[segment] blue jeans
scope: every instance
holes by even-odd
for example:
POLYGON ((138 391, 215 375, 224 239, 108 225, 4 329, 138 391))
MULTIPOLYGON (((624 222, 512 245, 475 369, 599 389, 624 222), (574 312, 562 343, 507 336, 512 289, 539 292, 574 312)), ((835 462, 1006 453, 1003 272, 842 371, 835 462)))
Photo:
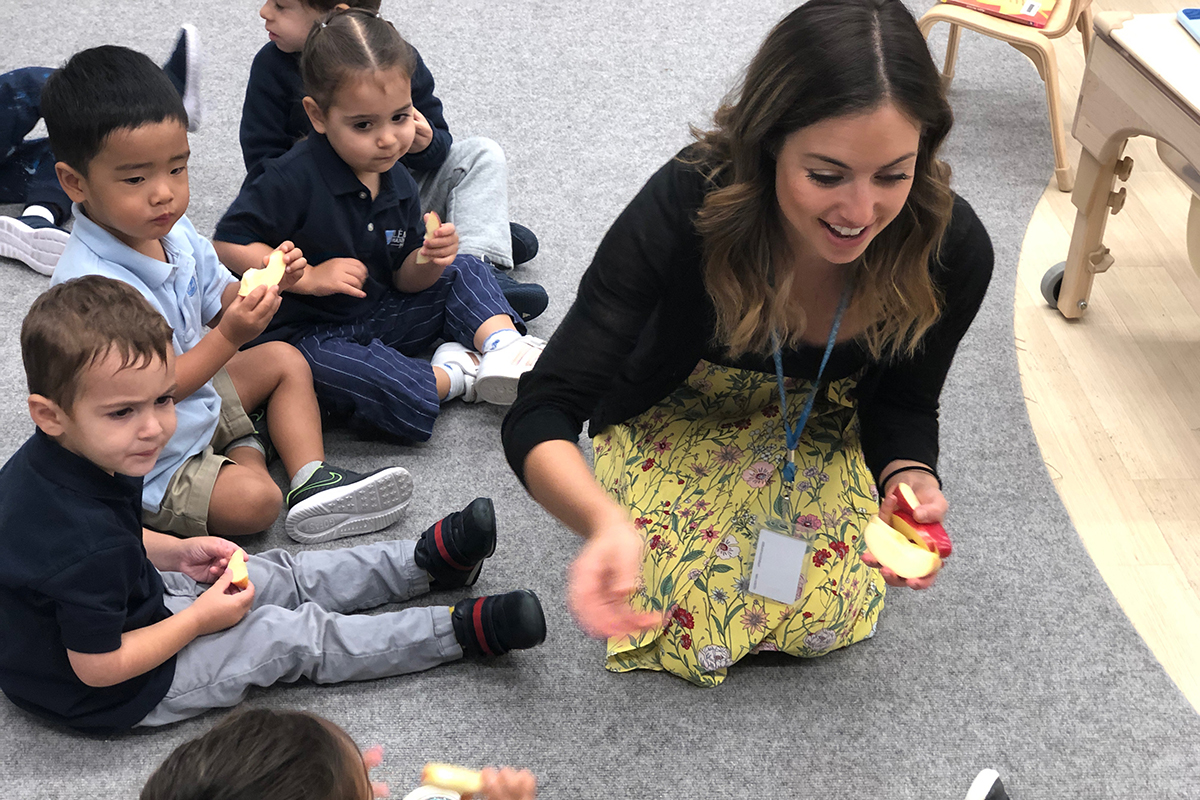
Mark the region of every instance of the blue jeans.
POLYGON ((25 140, 40 118, 40 101, 42 88, 54 68, 28 67, 0 75, 0 202, 45 205, 55 211, 57 225, 69 219, 71 202, 59 184, 55 171, 55 159, 47 138, 25 140))

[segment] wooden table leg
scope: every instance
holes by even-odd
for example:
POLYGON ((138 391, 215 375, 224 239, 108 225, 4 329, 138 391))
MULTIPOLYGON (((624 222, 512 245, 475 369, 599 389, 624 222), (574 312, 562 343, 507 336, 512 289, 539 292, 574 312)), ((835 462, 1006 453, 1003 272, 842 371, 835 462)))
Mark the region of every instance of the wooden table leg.
POLYGON ((1077 211, 1057 305, 1060 312, 1067 318, 1079 318, 1086 309, 1095 273, 1106 270, 1113 260, 1101 242, 1111 207, 1123 201, 1123 194, 1119 199, 1112 192, 1116 179, 1117 164, 1125 148, 1126 138, 1109 140, 1103 149, 1101 158, 1097 158, 1085 149, 1082 152, 1072 199, 1077 211))

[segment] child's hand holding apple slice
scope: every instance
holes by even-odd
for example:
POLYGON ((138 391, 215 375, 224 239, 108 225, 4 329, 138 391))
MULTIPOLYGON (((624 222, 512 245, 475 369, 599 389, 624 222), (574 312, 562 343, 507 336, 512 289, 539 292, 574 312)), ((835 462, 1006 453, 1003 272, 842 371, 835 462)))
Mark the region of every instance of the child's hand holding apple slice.
POLYGON ((422 247, 416 257, 416 264, 424 264, 433 263, 440 267, 445 267, 452 263, 458 252, 459 241, 455 226, 451 223, 443 223, 436 212, 430 211, 425 216, 426 231, 422 247))

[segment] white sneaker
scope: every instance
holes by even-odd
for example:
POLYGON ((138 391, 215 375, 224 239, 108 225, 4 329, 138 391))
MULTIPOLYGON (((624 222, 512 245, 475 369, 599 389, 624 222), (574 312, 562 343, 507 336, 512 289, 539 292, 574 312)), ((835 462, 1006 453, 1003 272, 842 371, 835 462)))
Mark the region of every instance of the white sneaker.
POLYGON ((200 93, 201 72, 204 60, 200 46, 198 30, 194 25, 186 24, 181 26, 174 48, 163 69, 175 78, 181 88, 181 98, 188 117, 188 130, 193 133, 200 128, 203 110, 200 93))
POLYGON ((37 216, 31 215, 23 218, 0 216, 0 257, 13 259, 21 262, 43 275, 51 276, 70 236, 69 232, 37 216))
POLYGON ((1008 796, 1000 779, 998 772, 993 769, 984 769, 976 777, 968 791, 965 800, 1008 800, 1008 796))
POLYGON ((482 355, 475 382, 475 391, 482 400, 496 405, 511 405, 517 397, 520 376, 532 369, 546 346, 546 341, 526 335, 502 347, 482 355))
POLYGON ((481 354, 455 341, 448 341, 439 346, 435 351, 431 359, 431 365, 446 369, 448 365, 454 365, 463 373, 465 382, 464 392, 460 396, 463 401, 469 403, 481 402, 476 390, 476 378, 481 359, 481 354))

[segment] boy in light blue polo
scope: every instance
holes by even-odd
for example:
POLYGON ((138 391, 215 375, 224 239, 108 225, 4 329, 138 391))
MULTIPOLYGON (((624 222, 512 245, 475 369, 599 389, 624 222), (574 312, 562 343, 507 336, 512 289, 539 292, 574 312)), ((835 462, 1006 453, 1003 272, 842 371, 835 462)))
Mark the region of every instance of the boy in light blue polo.
POLYGON ((319 411, 307 362, 292 346, 275 342, 238 352, 263 331, 279 305, 279 292, 295 282, 306 266, 300 251, 283 242, 287 270, 280 287, 258 288, 243 298, 237 281, 184 215, 189 201, 187 119, 180 97, 166 76, 146 56, 120 47, 100 47, 77 54, 44 85, 42 103, 60 182, 72 200, 77 222, 53 276, 55 284, 85 275, 104 275, 133 285, 171 323, 177 360, 177 430, 146 477, 143 494, 144 522, 149 527, 186 536, 239 536, 264 530, 276 520, 284 497, 267 470, 268 452, 276 449, 291 479, 285 531, 298 542, 318 542, 384 528, 399 518, 411 498, 412 481, 406 470, 394 466, 363 476, 325 464, 319 411), (243 409, 266 409, 252 421, 243 409))

